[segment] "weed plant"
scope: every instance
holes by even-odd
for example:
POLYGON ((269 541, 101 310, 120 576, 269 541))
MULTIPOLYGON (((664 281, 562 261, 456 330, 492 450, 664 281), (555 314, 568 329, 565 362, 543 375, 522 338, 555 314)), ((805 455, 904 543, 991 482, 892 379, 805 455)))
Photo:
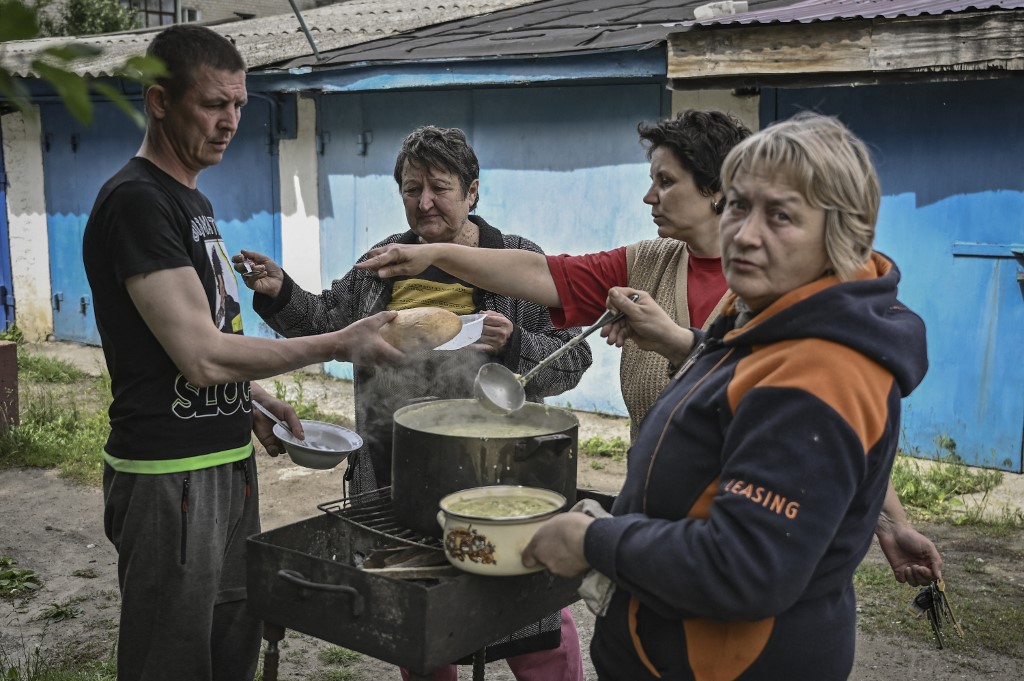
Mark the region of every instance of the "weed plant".
POLYGON ((599 436, 593 436, 582 441, 579 445, 579 449, 582 454, 594 457, 599 457, 610 458, 614 461, 620 462, 625 460, 625 455, 630 445, 620 437, 616 436, 610 439, 605 439, 599 436))
POLYGON ((302 419, 333 423, 344 426, 348 424, 333 414, 329 414, 320 410, 316 402, 306 395, 305 383, 301 373, 293 373, 294 387, 290 390, 281 379, 274 379, 274 392, 277 399, 288 402, 295 410, 298 417, 302 419))
POLYGON ((40 617, 54 622, 59 622, 79 617, 84 614, 84 610, 77 605, 82 599, 71 599, 62 603, 52 603, 41 613, 40 617))
POLYGON ((956 442, 947 437, 938 437, 936 441, 936 451, 932 459, 923 461, 903 455, 897 457, 892 470, 892 482, 903 504, 915 518, 949 522, 960 525, 982 525, 993 531, 1001 531, 1024 527, 1024 517, 1019 509, 1007 509, 994 513, 989 510, 989 495, 1003 480, 1003 471, 968 467, 956 452, 956 442))
POLYGON ((0 556, 0 597, 13 597, 29 595, 41 588, 42 584, 34 570, 14 567, 18 561, 9 556, 0 556))

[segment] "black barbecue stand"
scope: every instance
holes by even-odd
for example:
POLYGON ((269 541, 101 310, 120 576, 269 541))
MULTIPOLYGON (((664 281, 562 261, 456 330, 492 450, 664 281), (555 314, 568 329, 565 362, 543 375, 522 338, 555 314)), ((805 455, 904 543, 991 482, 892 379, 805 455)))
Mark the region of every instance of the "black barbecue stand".
MULTIPOLYGON (((441 547, 438 539, 419 536, 394 523, 389 490, 380 490, 372 501, 351 497, 317 506, 326 513, 250 537, 247 543, 248 601, 255 614, 263 620, 267 647, 264 654, 264 681, 277 681, 278 645, 288 628, 408 669, 412 680, 429 679, 433 671, 460 659, 473 658, 473 681, 483 681, 486 646, 578 600, 579 579, 558 578, 545 571, 511 577, 488 577, 457 571, 431 579, 402 579, 361 568, 363 560, 371 554, 400 546, 441 547)), ((593 498, 609 508, 613 497, 588 490, 578 490, 578 498, 593 498)))

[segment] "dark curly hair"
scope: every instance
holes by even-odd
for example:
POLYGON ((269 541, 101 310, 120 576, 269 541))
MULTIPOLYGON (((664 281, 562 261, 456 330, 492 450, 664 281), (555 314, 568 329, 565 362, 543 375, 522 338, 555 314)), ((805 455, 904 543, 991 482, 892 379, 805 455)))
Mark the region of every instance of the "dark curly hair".
POLYGON ((656 149, 663 146, 671 149, 684 168, 692 174, 702 196, 711 196, 722 189, 720 173, 723 161, 732 148, 752 133, 740 120, 731 114, 715 111, 685 110, 674 117, 654 123, 641 122, 638 126, 638 134, 646 148, 649 161, 656 149))
MULTIPOLYGON (((438 169, 458 176, 464 198, 473 181, 479 178, 480 170, 479 161, 464 132, 458 128, 444 128, 433 126, 423 126, 410 133, 403 142, 394 167, 394 179, 401 188, 402 172, 406 161, 416 166, 438 169)), ((474 210, 479 200, 479 194, 470 209, 474 210)))

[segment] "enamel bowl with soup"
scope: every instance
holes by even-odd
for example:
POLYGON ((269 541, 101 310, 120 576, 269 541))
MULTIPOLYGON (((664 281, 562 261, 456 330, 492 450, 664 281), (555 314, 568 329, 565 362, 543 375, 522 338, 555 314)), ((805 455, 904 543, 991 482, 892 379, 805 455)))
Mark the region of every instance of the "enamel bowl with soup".
POLYGON ((549 489, 506 485, 494 485, 467 489, 452 493, 441 499, 437 520, 443 528, 443 544, 446 557, 453 566, 471 573, 493 576, 521 575, 541 570, 543 566, 528 568, 522 564, 522 553, 541 523, 564 510, 567 498, 549 489))

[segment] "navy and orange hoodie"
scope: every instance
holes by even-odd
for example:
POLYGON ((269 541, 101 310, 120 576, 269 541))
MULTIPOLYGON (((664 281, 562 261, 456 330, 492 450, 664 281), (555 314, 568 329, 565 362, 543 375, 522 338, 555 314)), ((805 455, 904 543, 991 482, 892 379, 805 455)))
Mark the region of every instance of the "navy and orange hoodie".
POLYGON ((919 384, 927 370, 924 322, 897 300, 898 269, 887 257, 875 253, 854 280, 826 277, 788 293, 737 330, 735 314, 726 314, 713 325, 645 418, 629 456, 627 479, 609 518, 594 520, 585 535, 585 555, 591 565, 617 585, 608 613, 598 619, 590 648, 600 679, 829 681, 848 678, 854 660, 855 600, 851 577, 870 545, 895 454, 900 430, 900 400, 919 384))

